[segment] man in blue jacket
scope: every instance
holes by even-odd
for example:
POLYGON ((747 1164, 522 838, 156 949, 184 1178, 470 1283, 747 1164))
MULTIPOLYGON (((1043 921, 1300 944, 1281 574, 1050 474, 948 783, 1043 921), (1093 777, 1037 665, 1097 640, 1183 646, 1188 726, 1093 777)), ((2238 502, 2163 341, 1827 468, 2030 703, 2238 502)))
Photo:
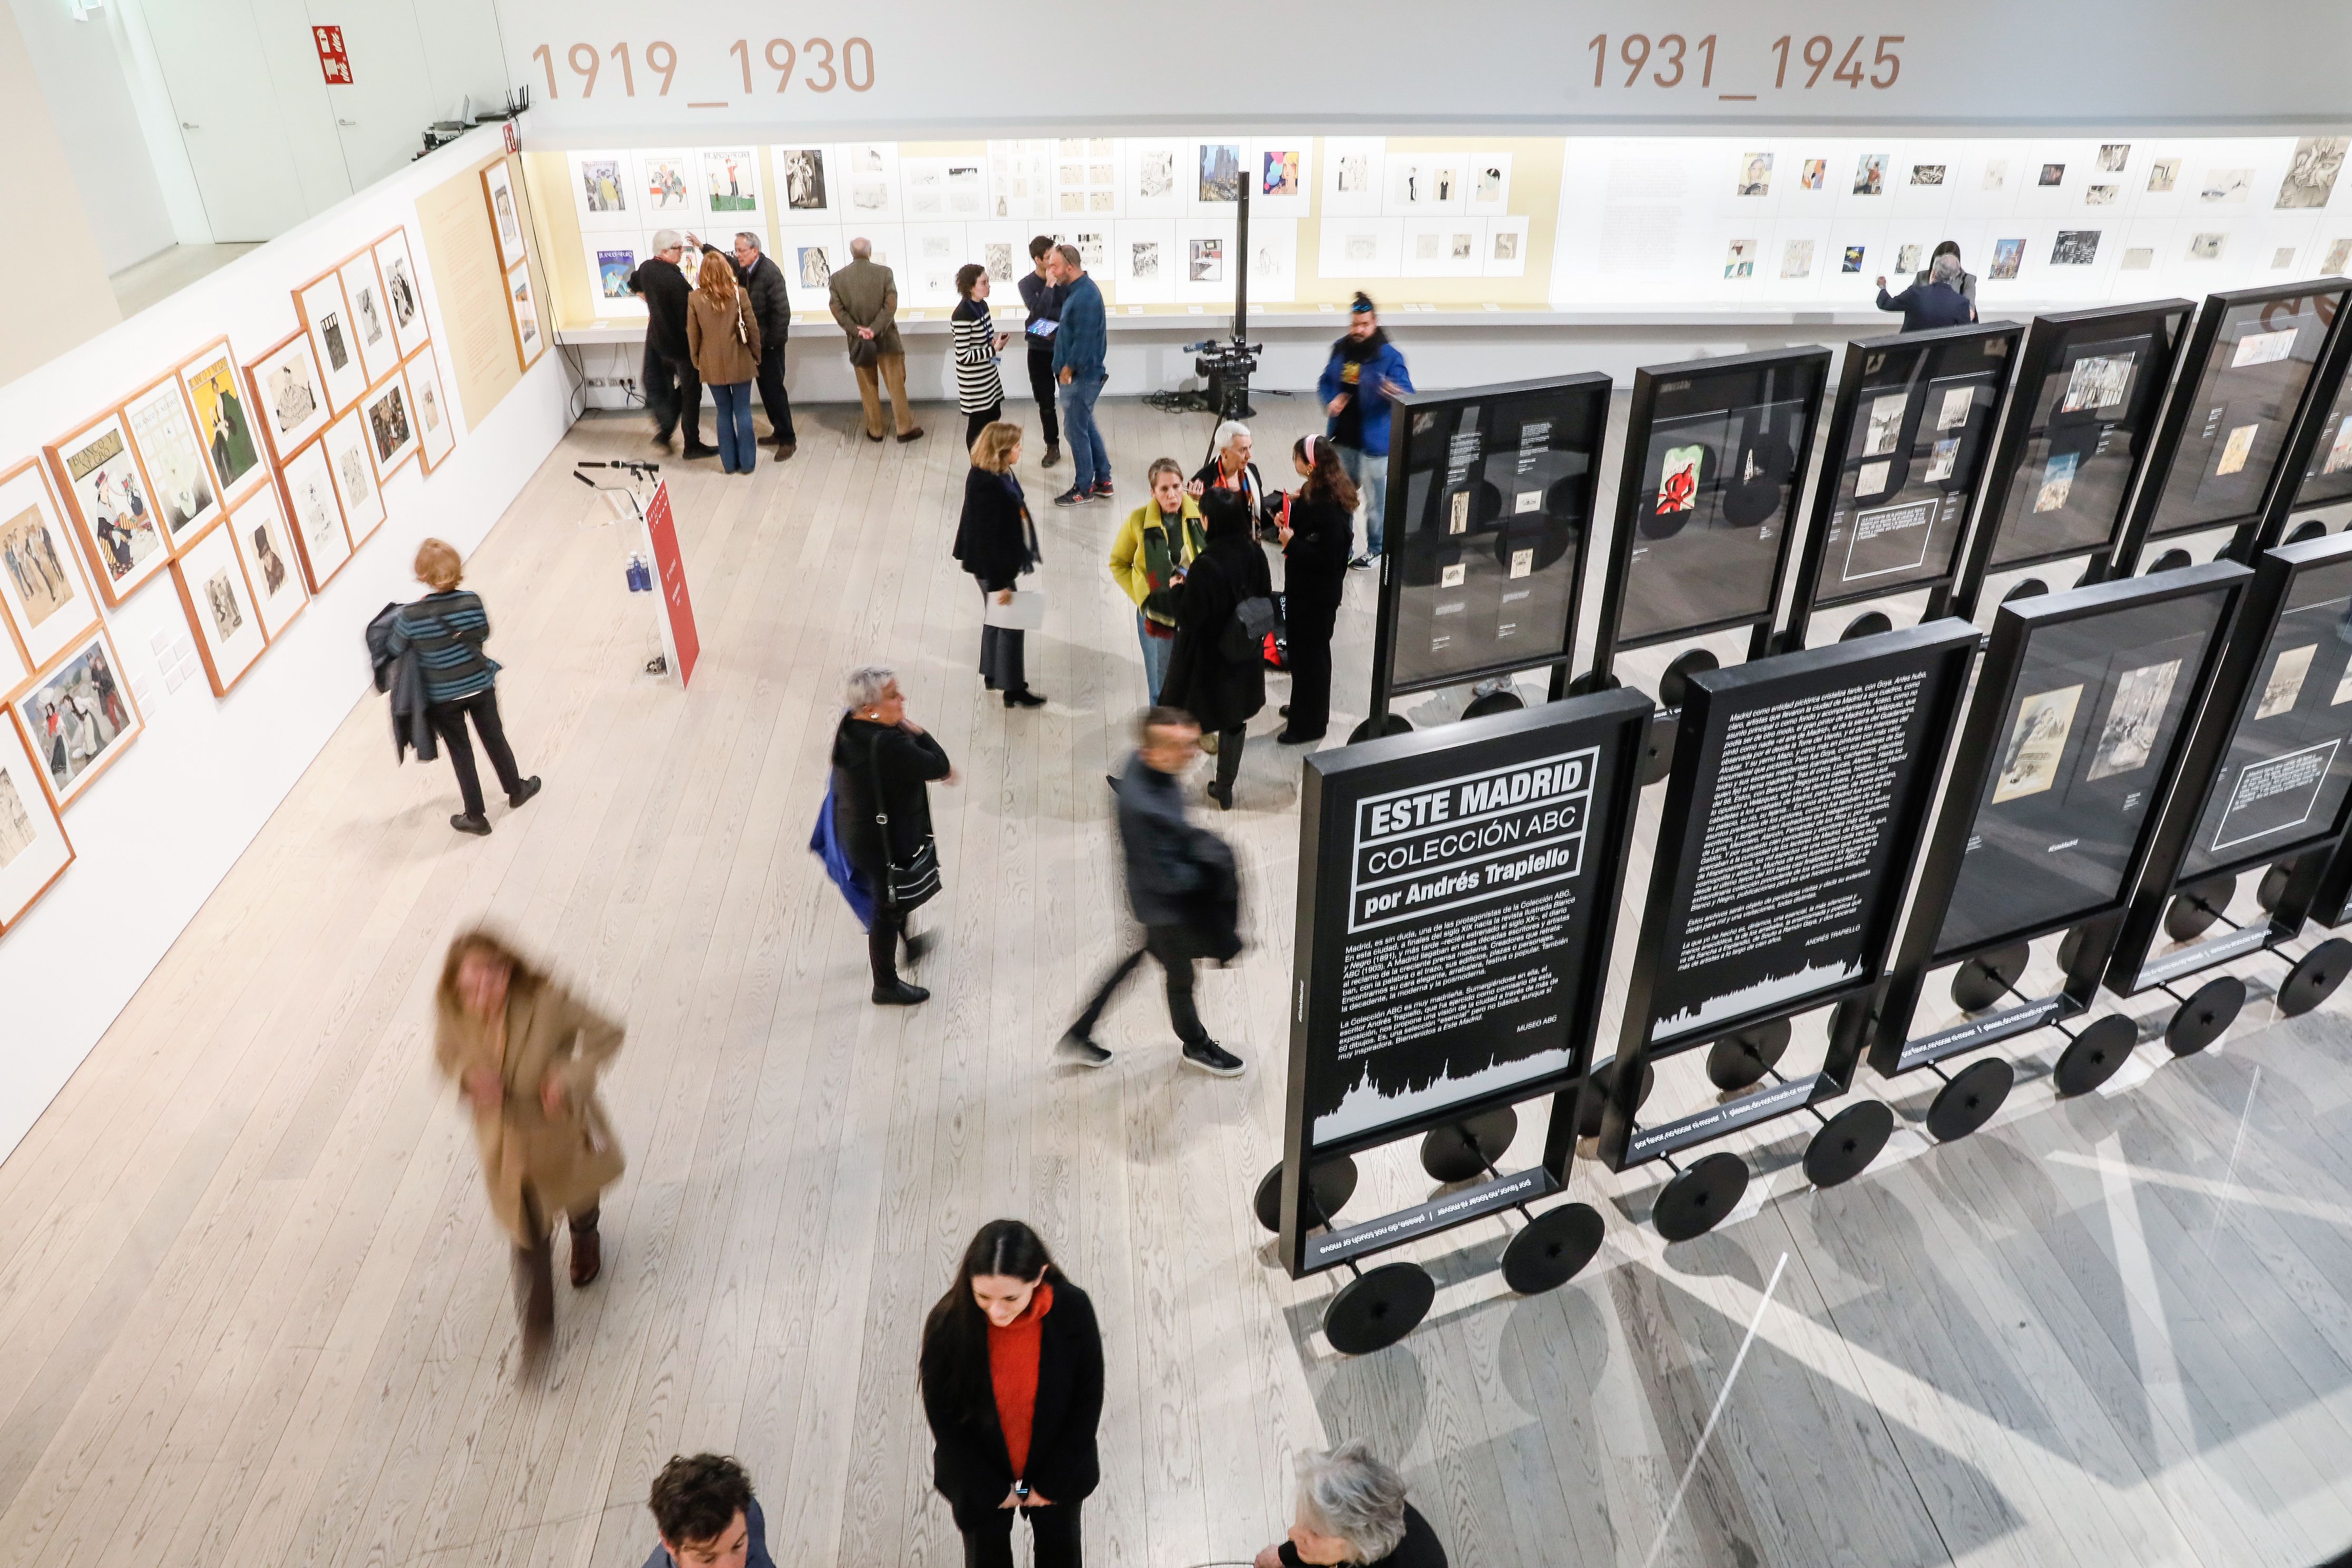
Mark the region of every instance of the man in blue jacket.
POLYGON ((1916 282, 1898 295, 1889 298, 1885 277, 1878 278, 1877 309, 1902 312, 1904 333, 1970 323, 1978 320, 1976 310, 1962 291, 1961 267, 1957 254, 1938 254, 1934 259, 1927 281, 1916 282))
POLYGON ((1055 249, 1054 282, 1063 292, 1059 325, 1054 333, 1053 368, 1061 387, 1062 420, 1075 470, 1072 489, 1054 498, 1057 506, 1071 506, 1113 495, 1108 457, 1095 417, 1095 405, 1107 381, 1107 311, 1098 288, 1085 272, 1077 248, 1064 243, 1055 249))
POLYGON ((1359 291, 1353 298, 1349 334, 1338 341, 1318 382, 1318 395, 1329 416, 1328 432, 1351 480, 1357 484, 1366 500, 1368 551, 1349 564, 1365 567, 1382 553, 1386 483, 1393 395, 1414 390, 1402 355, 1385 335, 1370 296, 1359 291))

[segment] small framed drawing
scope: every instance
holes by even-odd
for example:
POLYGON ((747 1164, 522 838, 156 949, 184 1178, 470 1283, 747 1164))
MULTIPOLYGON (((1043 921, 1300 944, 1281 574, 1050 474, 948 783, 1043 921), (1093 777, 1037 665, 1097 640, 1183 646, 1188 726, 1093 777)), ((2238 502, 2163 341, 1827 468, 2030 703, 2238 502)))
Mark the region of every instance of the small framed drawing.
POLYGON ((264 488, 235 510, 228 522, 268 639, 276 641, 309 602, 282 504, 276 489, 264 488))
POLYGON ((121 661, 103 626, 76 643, 56 668, 37 679, 12 701, 12 710, 34 754, 36 767, 50 802, 61 810, 72 804, 137 737, 143 727, 134 699, 120 676, 121 661))
POLYGON ((386 513, 360 411, 355 408, 335 422, 321 439, 342 511, 346 531, 354 550, 366 542, 385 520, 386 513))
POLYGON ((7 658, 0 658, 0 694, 9 694, 30 672, 44 668, 100 620, 98 607, 46 474, 36 462, 28 458, 0 476, 0 609, 22 667, 9 668, 7 658))
POLYGON ((175 554, 221 514, 221 502, 176 375, 164 378, 131 395, 122 407, 123 417, 141 468, 148 477, 156 510, 175 554))
POLYGON ((378 240, 373 249, 383 287, 383 297, 400 357, 404 359, 414 354, 429 341, 429 330, 425 312, 420 276, 415 266, 404 227, 400 227, 378 240))
POLYGON ((197 538, 173 564, 174 579, 215 697, 226 697, 266 649, 268 640, 236 540, 226 524, 217 524, 197 538))
POLYGON ((279 471, 284 501, 310 591, 315 595, 341 570, 352 552, 322 436, 299 451, 279 471))
POLYGON ((501 267, 509 268, 521 262, 526 255, 520 209, 509 161, 503 156, 483 168, 482 178, 487 206, 501 258, 501 267))
POLYGON ((303 447, 323 431, 332 416, 317 359, 307 334, 299 331, 246 366, 249 390, 276 464, 282 467, 303 447))
POLYGON ((74 852, 60 819, 38 779, 41 771, 27 741, 13 721, 0 721, 0 936, 14 927, 74 860, 74 852))
POLYGON ((107 413, 46 448, 59 484, 60 490, 96 571, 99 585, 109 605, 118 605, 167 564, 171 552, 151 501, 147 480, 137 461, 120 410, 107 413))
POLYGON ((330 409, 337 415, 354 405, 368 384, 365 366, 361 358, 340 275, 331 270, 295 291, 298 310, 321 374, 330 409))
POLYGON ((215 340, 175 372, 191 408, 199 442, 203 446, 218 492, 225 505, 233 506, 269 477, 262 459, 261 439, 247 407, 247 398, 226 338, 215 340))
POLYGON ((519 361, 524 370, 529 370, 543 351, 544 341, 527 266, 518 265, 506 275, 505 285, 519 361))
POLYGON ((456 436, 439 376, 436 355, 429 344, 408 361, 404 370, 409 390, 409 410, 418 433, 421 465, 429 476, 453 452, 456 436))
POLYGON ((363 250, 346 260, 338 270, 350 309, 352 325, 369 387, 376 386, 397 370, 400 357, 389 310, 372 249, 363 250))
POLYGON ((404 376, 394 374, 363 401, 362 412, 380 481, 388 479, 402 465, 416 454, 420 441, 404 376))

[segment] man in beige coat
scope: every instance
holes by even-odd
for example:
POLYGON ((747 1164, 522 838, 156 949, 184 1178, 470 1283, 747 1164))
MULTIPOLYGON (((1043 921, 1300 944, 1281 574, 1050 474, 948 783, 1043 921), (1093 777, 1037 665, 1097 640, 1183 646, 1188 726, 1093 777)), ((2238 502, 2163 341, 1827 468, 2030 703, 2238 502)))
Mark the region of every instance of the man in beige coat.
POLYGON ((861 237, 850 240, 851 263, 832 272, 829 295, 831 312, 846 334, 849 357, 859 385, 867 438, 877 443, 884 438, 877 377, 887 384, 899 442, 910 442, 922 437, 925 431, 914 425, 905 389, 905 357, 895 321, 898 296, 892 269, 871 261, 871 240, 861 237))
POLYGON ((454 1079, 473 1114, 478 1146, 493 1213, 516 1247, 516 1281, 526 1363, 535 1363, 551 1338, 553 1318, 551 1226, 556 1213, 567 1215, 572 1237, 571 1275, 574 1288, 585 1288, 601 1273, 600 1193, 621 1175, 625 1163, 596 1092, 596 1076, 623 1042, 623 1027, 586 1006, 488 931, 461 934, 450 946, 436 994, 436 1061, 444 1077, 454 1079))

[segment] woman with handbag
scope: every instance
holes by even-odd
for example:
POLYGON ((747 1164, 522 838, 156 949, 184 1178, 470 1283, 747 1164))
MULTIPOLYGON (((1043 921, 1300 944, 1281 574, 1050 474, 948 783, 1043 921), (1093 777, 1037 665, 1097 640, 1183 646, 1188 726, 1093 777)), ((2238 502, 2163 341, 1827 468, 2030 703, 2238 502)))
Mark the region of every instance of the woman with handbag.
POLYGON ((1286 561, 1285 600, 1286 646, 1292 679, 1290 703, 1283 710, 1289 722, 1276 738, 1282 745, 1306 744, 1324 737, 1328 724, 1331 674, 1330 645, 1344 589, 1359 492, 1342 468, 1336 445, 1328 437, 1310 434, 1293 446, 1294 468, 1305 480, 1295 495, 1284 498, 1277 528, 1286 561))
POLYGON ((1018 579, 1042 563, 1036 532, 1014 469, 1021 457, 1023 431, 1015 423, 995 421, 984 425, 972 444, 961 517, 951 553, 978 582, 984 605, 979 667, 987 689, 1001 691, 1005 708, 1042 708, 1048 700, 1027 687, 1024 665, 1024 631, 1017 626, 987 624, 984 606, 1012 605, 1018 579))
POLYGON ((1265 705, 1264 636, 1273 626, 1271 575, 1246 505, 1230 491, 1212 491, 1201 499, 1206 547, 1185 575, 1175 606, 1176 632, 1162 693, 1163 704, 1191 712, 1204 733, 1216 733, 1217 768, 1206 795, 1223 809, 1230 810, 1246 737, 1246 722, 1265 705))
POLYGON ((848 708, 837 731, 832 753, 835 833, 874 905, 867 938, 875 1004, 912 1006, 929 999, 929 990, 902 981, 897 971, 898 946, 904 940, 909 963, 918 961, 929 942, 907 932, 908 916, 940 890, 941 882, 928 804, 928 784, 935 780, 952 785, 961 781, 943 748, 907 715, 905 700, 893 669, 866 665, 849 673, 846 693, 848 708))
POLYGON ((752 426, 751 394, 763 350, 759 321, 725 254, 714 249, 706 251, 687 314, 688 347, 698 375, 712 393, 717 408, 717 446, 724 473, 750 474, 755 466, 757 447, 752 426))

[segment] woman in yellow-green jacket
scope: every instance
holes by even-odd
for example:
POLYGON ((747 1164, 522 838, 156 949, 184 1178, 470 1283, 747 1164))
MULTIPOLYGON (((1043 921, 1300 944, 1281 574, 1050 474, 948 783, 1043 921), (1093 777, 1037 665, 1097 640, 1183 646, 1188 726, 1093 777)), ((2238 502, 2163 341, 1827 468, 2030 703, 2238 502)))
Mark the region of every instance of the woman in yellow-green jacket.
POLYGON ((1128 516, 1115 541, 1108 563, 1113 577, 1135 603, 1150 702, 1157 706, 1173 644, 1176 619, 1174 603, 1187 569, 1205 546, 1205 533, 1198 500, 1186 493, 1182 470, 1171 458, 1156 459, 1148 472, 1151 498, 1128 516))

